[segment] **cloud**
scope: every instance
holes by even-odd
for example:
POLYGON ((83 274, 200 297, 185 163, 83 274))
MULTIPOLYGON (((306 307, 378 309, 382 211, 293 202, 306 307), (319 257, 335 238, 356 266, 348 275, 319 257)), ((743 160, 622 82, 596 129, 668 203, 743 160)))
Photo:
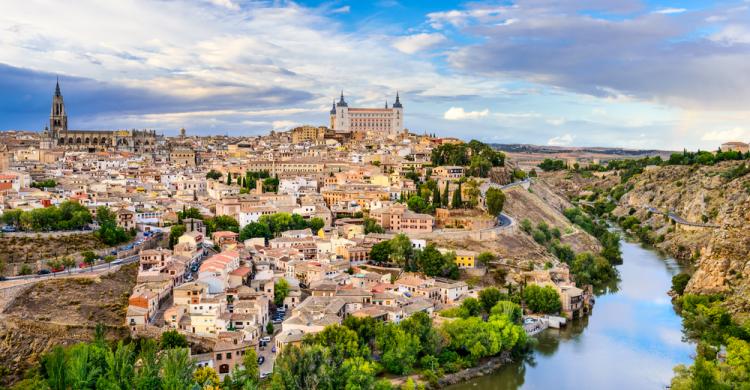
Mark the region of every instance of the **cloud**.
POLYGON ((554 146, 570 146, 573 141, 575 137, 570 134, 564 134, 564 135, 551 138, 547 141, 547 145, 554 146))
POLYGON ((396 49, 404 53, 410 54, 430 48, 445 41, 446 37, 442 34, 438 33, 422 33, 398 38, 393 44, 396 49))
POLYGON ((750 131, 749 131, 742 127, 735 127, 735 128, 724 130, 716 130, 707 132, 700 138, 704 141, 711 141, 722 142, 735 141, 750 142, 750 131))
POLYGON ((663 8, 665 9, 661 9, 654 11, 653 12, 653 13, 658 14, 677 14, 682 13, 687 11, 687 9, 683 8, 663 8))
POLYGON ((489 110, 487 109, 480 111, 466 111, 460 107, 452 107, 446 111, 443 116, 444 119, 453 121, 457 120, 478 119, 489 115, 489 110))
POLYGON ((287 130, 300 125, 299 123, 293 121, 283 120, 276 120, 278 121, 273 121, 272 124, 274 130, 287 130))
MULTIPOLYGON (((633 13, 625 13, 618 17, 592 16, 586 1, 555 2, 540 0, 516 1, 515 6, 502 8, 494 13, 483 12, 481 17, 473 14, 487 9, 480 5, 465 9, 429 14, 426 23, 455 26, 478 42, 460 47, 447 54, 448 63, 463 72, 491 77, 521 78, 527 81, 601 98, 631 99, 694 110, 745 110, 750 102, 750 78, 736 76, 747 72, 747 64, 750 60, 750 31, 746 27, 750 22, 747 12, 733 13, 727 8, 716 7, 697 11, 681 12, 677 9, 665 9, 654 12, 639 10, 635 4, 633 13), (706 21, 711 15, 728 18, 722 25, 716 26, 706 21), (511 25, 503 22, 508 20, 516 20, 511 25)), ((601 9, 612 5, 612 1, 602 1, 601 9)))
POLYGON ((332 15, 333 14, 346 14, 350 13, 351 9, 349 5, 347 5, 331 10, 332 15))
POLYGON ((238 4, 231 0, 209 0, 212 4, 232 10, 236 11, 240 9, 240 7, 238 4))
POLYGON ((563 125, 567 122, 565 118, 551 118, 546 120, 547 123, 554 126, 559 126, 563 125))

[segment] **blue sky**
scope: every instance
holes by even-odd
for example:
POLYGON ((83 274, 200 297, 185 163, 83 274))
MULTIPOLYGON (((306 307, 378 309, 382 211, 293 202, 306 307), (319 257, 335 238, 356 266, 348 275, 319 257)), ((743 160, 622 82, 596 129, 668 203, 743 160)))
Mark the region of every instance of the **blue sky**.
POLYGON ((185 127, 189 133, 251 135, 286 129, 301 124, 325 125, 331 101, 344 89, 351 106, 380 106, 400 92, 405 108, 406 126, 413 131, 507 143, 677 149, 714 148, 726 140, 750 141, 750 1, 585 0, 451 1, 266 1, 224 0, 107 2, 78 0, 61 7, 57 1, 28 0, 5 7, 0 15, 0 129, 42 130, 47 120, 55 79, 59 75, 72 129, 152 128, 170 135, 185 127))

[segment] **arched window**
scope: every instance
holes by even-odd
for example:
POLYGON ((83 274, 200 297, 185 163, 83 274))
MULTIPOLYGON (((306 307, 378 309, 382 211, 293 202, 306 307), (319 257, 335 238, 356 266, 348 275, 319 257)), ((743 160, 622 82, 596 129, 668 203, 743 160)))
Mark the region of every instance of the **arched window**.
POLYGON ((221 374, 225 374, 229 373, 229 365, 227 364, 221 364, 219 368, 219 373, 221 374))

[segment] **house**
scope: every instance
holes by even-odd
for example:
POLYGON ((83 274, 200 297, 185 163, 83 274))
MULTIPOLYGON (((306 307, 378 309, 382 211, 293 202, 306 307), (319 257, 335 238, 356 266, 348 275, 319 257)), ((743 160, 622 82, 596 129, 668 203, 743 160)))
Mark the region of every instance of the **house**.
POLYGON ((432 232, 434 222, 434 218, 430 215, 426 214, 416 213, 408 209, 406 205, 400 204, 395 204, 389 207, 372 211, 370 216, 386 230, 395 232, 412 233, 427 233, 432 232))
POLYGON ((135 212, 125 209, 121 209, 116 212, 117 221, 117 225, 122 228, 126 230, 136 229, 135 216, 136 216, 135 212))

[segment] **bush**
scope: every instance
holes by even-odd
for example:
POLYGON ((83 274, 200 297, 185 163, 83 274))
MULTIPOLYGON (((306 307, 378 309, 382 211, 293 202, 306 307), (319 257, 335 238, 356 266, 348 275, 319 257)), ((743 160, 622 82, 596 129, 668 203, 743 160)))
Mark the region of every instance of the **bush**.
POLYGON ((672 276, 672 290, 679 295, 683 295, 685 289, 690 279, 690 275, 683 273, 672 276))
POLYGON ((549 286, 529 285, 524 290, 523 297, 526 305, 533 313, 542 313, 551 314, 558 313, 561 309, 562 305, 558 293, 553 287, 549 286))

